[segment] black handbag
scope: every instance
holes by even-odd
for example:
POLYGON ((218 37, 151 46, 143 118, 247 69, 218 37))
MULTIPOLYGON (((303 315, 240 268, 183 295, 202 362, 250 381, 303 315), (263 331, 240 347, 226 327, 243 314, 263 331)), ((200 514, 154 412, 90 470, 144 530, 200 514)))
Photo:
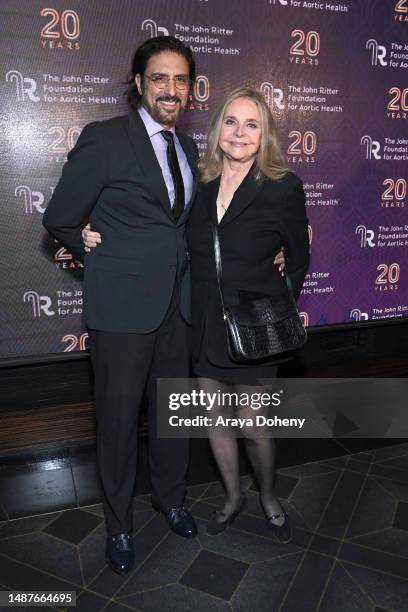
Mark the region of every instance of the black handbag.
POLYGON ((231 359, 237 362, 242 362, 262 360, 294 350, 304 345, 307 339, 307 334, 298 312, 289 277, 285 272, 287 291, 283 296, 261 298, 239 304, 225 307, 222 286, 222 268, 218 228, 214 224, 213 231, 214 251, 218 285, 224 320, 226 327, 228 352, 231 359))

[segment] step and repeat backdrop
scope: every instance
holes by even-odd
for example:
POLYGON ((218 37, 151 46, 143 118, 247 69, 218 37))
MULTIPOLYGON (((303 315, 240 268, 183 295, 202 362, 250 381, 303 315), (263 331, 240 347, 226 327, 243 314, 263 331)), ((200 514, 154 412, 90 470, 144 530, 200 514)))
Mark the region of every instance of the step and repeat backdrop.
POLYGON ((86 350, 87 336, 82 316, 83 302, 81 265, 41 227, 41 218, 60 175, 68 151, 73 147, 85 123, 127 113, 123 93, 133 51, 147 37, 170 33, 192 47, 196 58, 198 75, 181 125, 195 140, 201 153, 206 149, 206 130, 212 108, 226 91, 246 83, 262 90, 274 114, 288 165, 302 178, 307 196, 311 263, 299 304, 305 324, 311 326, 408 316, 408 0, 233 0, 148 0, 24 0, 3 0, 0 5, 0 116, 1 288, 0 357, 10 357, 86 350))

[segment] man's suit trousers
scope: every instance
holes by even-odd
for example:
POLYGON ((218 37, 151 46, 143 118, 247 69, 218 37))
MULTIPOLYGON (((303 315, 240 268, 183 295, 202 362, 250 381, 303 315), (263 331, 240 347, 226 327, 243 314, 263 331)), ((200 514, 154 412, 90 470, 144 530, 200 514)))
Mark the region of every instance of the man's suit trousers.
POLYGON ((182 505, 185 494, 185 477, 188 464, 188 439, 158 439, 156 433, 156 378, 187 378, 189 374, 189 328, 180 315, 179 304, 179 290, 176 284, 167 314, 158 329, 148 334, 130 333, 116 333, 89 329, 90 348, 95 380, 95 395, 97 426, 97 459, 104 492, 104 510, 108 535, 132 531, 132 496, 135 482, 138 439, 138 421, 142 397, 146 391, 148 403, 149 441, 149 456, 153 499, 164 507, 174 507, 182 505))

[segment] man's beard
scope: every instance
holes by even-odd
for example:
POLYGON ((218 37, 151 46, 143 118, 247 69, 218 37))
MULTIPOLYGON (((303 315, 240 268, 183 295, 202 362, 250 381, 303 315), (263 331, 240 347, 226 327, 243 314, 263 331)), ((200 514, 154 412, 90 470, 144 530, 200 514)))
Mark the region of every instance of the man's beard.
POLYGON ((152 118, 160 124, 165 125, 171 127, 175 125, 183 110, 180 98, 177 96, 164 95, 164 94, 155 99, 155 103, 152 107, 146 99, 141 100, 144 106, 145 106, 152 118), (161 101, 174 101, 178 104, 173 111, 167 111, 161 107, 157 103, 161 101))

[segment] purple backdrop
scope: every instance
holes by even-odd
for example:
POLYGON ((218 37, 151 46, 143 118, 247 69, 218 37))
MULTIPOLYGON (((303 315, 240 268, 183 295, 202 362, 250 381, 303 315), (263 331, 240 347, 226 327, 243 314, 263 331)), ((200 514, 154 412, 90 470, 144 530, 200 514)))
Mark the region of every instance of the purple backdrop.
POLYGON ((206 148, 205 133, 211 110, 224 91, 246 83, 262 89, 274 113, 289 166, 303 179, 307 195, 312 261, 299 306, 307 325, 319 325, 408 315, 408 219, 406 214, 408 153, 408 0, 352 0, 336 1, 276 0, 235 0, 234 4, 213 0, 145 1, 73 0, 69 1, 5 0, 0 5, 1 36, 0 40, 1 160, 0 188, 2 211, 0 357, 21 356, 85 349, 87 339, 82 318, 81 266, 41 228, 41 216, 60 175, 66 155, 86 123, 127 112, 122 95, 132 52, 147 37, 168 33, 176 36, 194 48, 199 76, 182 125, 195 139, 202 153, 206 148))

